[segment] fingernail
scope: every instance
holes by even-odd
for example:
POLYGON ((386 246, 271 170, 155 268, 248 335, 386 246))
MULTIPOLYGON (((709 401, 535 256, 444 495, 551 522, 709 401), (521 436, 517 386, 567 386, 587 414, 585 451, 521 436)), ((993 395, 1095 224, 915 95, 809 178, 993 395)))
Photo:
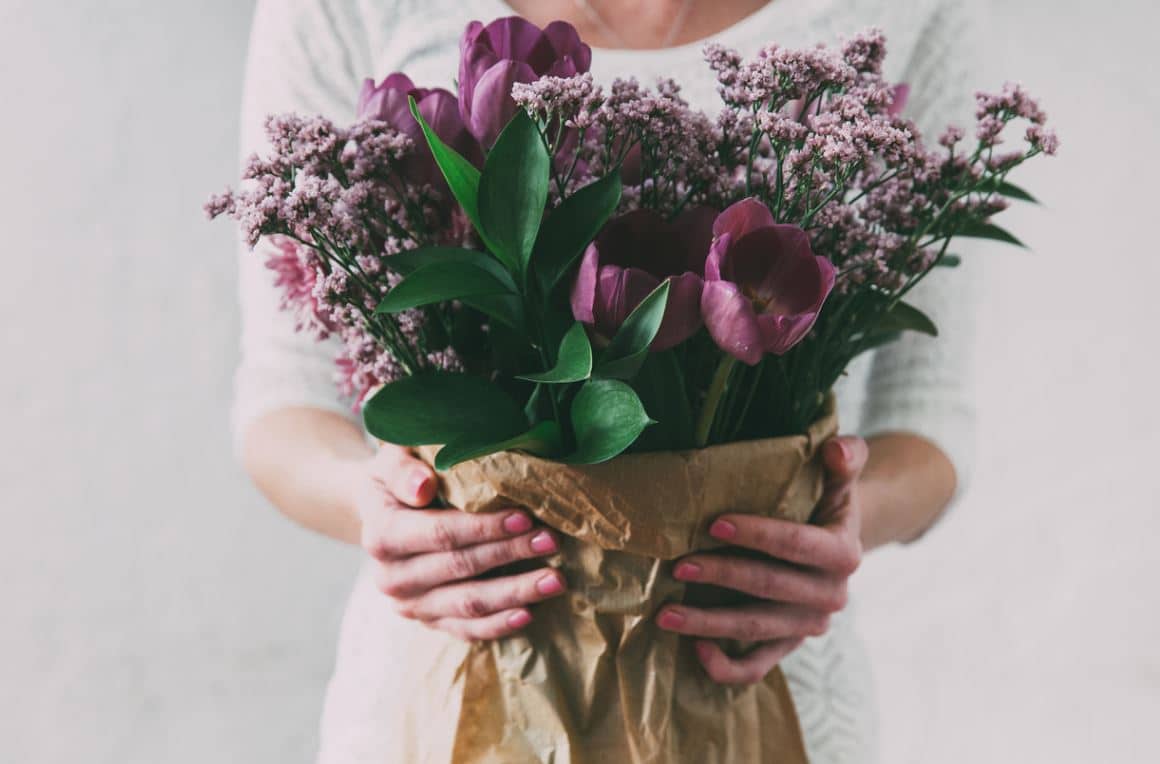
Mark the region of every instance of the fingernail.
POLYGON ((844 441, 838 439, 837 444, 843 461, 849 462, 852 458, 852 450, 848 444, 844 441))
POLYGON ((692 580, 697 578, 701 575, 702 567, 696 563, 688 562, 682 562, 676 568, 674 572, 674 577, 680 580, 692 580))
POLYGON ((513 513, 504 519, 503 526, 506 531, 513 534, 523 533, 529 531, 533 525, 531 519, 526 515, 522 513, 513 513))
POLYGON ((426 470, 416 469, 412 475, 412 488, 414 496, 421 496, 427 483, 430 478, 430 474, 426 470))
POLYGON ((553 573, 543 577, 537 581, 536 588, 539 593, 545 596, 559 594, 564 590, 564 585, 558 574, 553 573))
POLYGON ((737 528, 733 523, 719 519, 712 524, 709 531, 712 536, 716 538, 726 540, 734 538, 737 532, 737 528))
POLYGON ((709 642, 704 640, 697 640, 694 646, 697 653, 702 662, 708 662, 712 657, 712 648, 709 642))
POLYGON ((548 532, 542 532, 535 535, 531 540, 531 546, 532 550, 538 553, 551 553, 556 551, 556 543, 553 537, 548 532))
POLYGON ((533 620, 529 611, 522 610, 510 615, 507 619, 508 625, 512 628, 521 628, 529 624, 533 620))
POLYGON ((662 628, 669 629, 677 629, 684 625, 686 619, 682 614, 674 610, 664 610, 658 619, 658 623, 662 628))

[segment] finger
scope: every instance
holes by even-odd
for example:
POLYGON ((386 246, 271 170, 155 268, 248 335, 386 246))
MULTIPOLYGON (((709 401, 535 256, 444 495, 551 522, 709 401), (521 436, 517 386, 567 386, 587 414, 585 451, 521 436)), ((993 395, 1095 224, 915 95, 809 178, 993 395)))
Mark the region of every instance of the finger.
POLYGON ((832 437, 823 446, 823 458, 827 471, 827 484, 854 482, 859 477, 867 462, 869 454, 869 449, 865 440, 855 436, 832 437))
POLYGON ((829 612, 836 612, 844 608, 847 602, 847 577, 804 570, 775 560, 759 560, 721 554, 698 554, 683 559, 675 566, 673 575, 677 580, 711 584, 746 593, 762 599, 803 605, 829 612))
POLYGON ((378 470, 378 478, 390 494, 403 504, 413 507, 421 507, 429 505, 436 497, 438 486, 435 474, 431 467, 418 459, 408 450, 392 445, 383 445, 380 450, 376 466, 378 470))
POLYGON ((860 551, 857 547, 857 539, 848 533, 837 533, 827 528, 772 518, 750 515, 727 514, 720 517, 710 526, 710 536, 731 544, 759 551, 771 557, 848 576, 856 569, 860 561, 860 551))
POLYGON ((432 552, 448 552, 490 541, 496 541, 527 533, 533 528, 534 523, 527 513, 517 509, 483 513, 468 513, 453 509, 438 509, 430 510, 402 508, 384 519, 378 532, 383 536, 382 543, 383 550, 389 557, 401 557, 432 552))
POLYGON ((554 553, 558 548, 558 542, 548 530, 537 530, 511 539, 484 543, 451 551, 417 555, 382 566, 379 572, 380 588, 388 595, 397 598, 414 598, 438 586, 475 577, 492 569, 521 560, 538 558, 554 553))
POLYGON ((732 685, 753 684, 762 681, 779 662, 800 645, 803 640, 791 638, 771 641, 756 648, 741 658, 730 658, 714 641, 700 640, 695 643, 695 649, 702 665, 710 678, 719 683, 732 685))
POLYGON ((515 633, 526 627, 532 620, 532 614, 523 608, 496 613, 483 618, 469 619, 449 618, 428 622, 428 626, 451 634, 467 641, 477 641, 498 639, 515 633))
POLYGON ((829 628, 829 615, 823 611, 778 603, 755 603, 748 605, 706 609, 683 606, 665 606, 657 616, 657 624, 663 629, 689 636, 757 642, 779 639, 822 635, 829 628))
POLYGON ((446 618, 478 619, 498 612, 516 609, 560 595, 565 591, 566 586, 563 577, 558 571, 540 569, 516 575, 481 581, 473 581, 435 588, 414 600, 406 601, 400 606, 400 612, 407 617, 428 621, 446 618))

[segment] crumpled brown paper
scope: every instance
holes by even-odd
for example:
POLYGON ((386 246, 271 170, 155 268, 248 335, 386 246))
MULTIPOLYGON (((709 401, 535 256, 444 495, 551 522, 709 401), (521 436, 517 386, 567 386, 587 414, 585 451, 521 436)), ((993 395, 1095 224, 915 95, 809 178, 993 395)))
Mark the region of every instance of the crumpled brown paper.
MULTIPOLYGON (((778 516, 800 522, 807 520, 821 494, 823 477, 818 448, 838 428, 831 398, 822 417, 804 435, 727 444, 694 451, 632 454, 595 466, 570 466, 508 451, 465 463, 441 474, 443 499, 471 513, 521 506, 566 536, 553 562, 569 581, 567 594, 536 606, 533 621, 519 636, 470 646, 456 676, 461 704, 453 741, 453 764, 806 764, 799 723, 783 675, 776 669, 761 683, 743 688, 718 685, 706 676, 687 640, 657 628, 652 619, 662 605, 683 600, 687 586, 671 578, 671 560, 694 550, 720 546, 706 534, 711 519, 726 511, 778 516)), ((423 448, 420 455, 432 463, 436 448, 423 448)), ((434 720, 431 727, 414 734, 442 734, 434 720)))

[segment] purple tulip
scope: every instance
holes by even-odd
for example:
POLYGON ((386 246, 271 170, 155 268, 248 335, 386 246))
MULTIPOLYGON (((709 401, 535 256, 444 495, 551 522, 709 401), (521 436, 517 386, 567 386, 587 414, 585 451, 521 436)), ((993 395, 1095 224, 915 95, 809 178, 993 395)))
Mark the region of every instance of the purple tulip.
POLYGON ((822 305, 835 284, 835 269, 828 259, 813 254, 807 233, 797 226, 776 224, 769 209, 757 199, 749 198, 733 204, 718 216, 713 226, 713 242, 705 265, 705 281, 701 302, 703 319, 715 342, 726 352, 749 365, 756 365, 765 353, 783 354, 805 337, 815 322, 822 305))
POLYGON ((670 223, 652 210, 636 210, 611 220, 588 247, 583 257, 571 296, 573 316, 605 338, 612 338, 633 309, 666 279, 670 282, 670 290, 662 323, 650 347, 656 351, 667 349, 687 339, 701 327, 700 305, 703 282, 701 276, 712 235, 714 211, 703 206, 686 210, 670 223))
POLYGON ((457 100, 453 94, 441 88, 417 88, 406 74, 393 73, 376 86, 373 79, 366 79, 359 94, 357 114, 359 119, 375 119, 384 121, 407 136, 415 143, 416 151, 403 162, 403 171, 407 178, 417 183, 429 183, 446 192, 447 187, 419 125, 410 112, 408 97, 413 97, 423 118, 442 140, 478 166, 482 166, 482 153, 475 139, 465 127, 461 119, 457 100))
POLYGON ((580 38, 575 28, 566 22, 554 21, 542 29, 517 15, 495 20, 487 25, 475 20, 468 25, 461 40, 461 54, 458 85, 460 94, 459 109, 464 124, 485 148, 490 148, 504 127, 516 113, 517 107, 511 96, 512 84, 533 82, 544 76, 568 77, 588 71, 591 63, 591 50, 580 38))

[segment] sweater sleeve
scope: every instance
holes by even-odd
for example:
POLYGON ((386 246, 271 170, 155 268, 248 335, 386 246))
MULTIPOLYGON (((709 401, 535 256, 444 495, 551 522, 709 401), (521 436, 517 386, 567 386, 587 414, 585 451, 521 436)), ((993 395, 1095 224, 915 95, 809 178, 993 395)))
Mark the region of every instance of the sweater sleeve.
MULTIPOLYGON (((246 67, 241 119, 241 150, 243 158, 265 149, 264 122, 269 114, 291 112, 321 115, 343 124, 353 118, 359 83, 364 75, 371 73, 366 42, 353 0, 259 0, 253 21, 246 67)), ((235 376, 232 423, 235 447, 239 446, 248 425, 263 414, 284 407, 311 407, 352 416, 351 409, 339 396, 334 380, 334 361, 338 349, 336 341, 320 342, 295 330, 293 317, 280 309, 280 294, 259 250, 254 253, 242 244, 239 256, 239 279, 241 314, 240 363, 235 376)))
MULTIPOLYGON (((866 436, 888 432, 910 432, 930 440, 947 455, 957 472, 958 496, 969 483, 974 459, 975 418, 974 347, 981 280, 979 251, 974 241, 952 241, 952 251, 963 258, 959 268, 938 268, 913 290, 907 300, 934 319, 940 335, 934 338, 914 332, 904 333, 902 339, 879 350, 872 360, 862 415, 862 430, 866 436)), ((979 73, 977 62, 981 59, 968 15, 957 0, 939 0, 921 34, 902 79, 910 84, 909 113, 931 144, 949 123, 970 128, 975 80, 979 73)))

